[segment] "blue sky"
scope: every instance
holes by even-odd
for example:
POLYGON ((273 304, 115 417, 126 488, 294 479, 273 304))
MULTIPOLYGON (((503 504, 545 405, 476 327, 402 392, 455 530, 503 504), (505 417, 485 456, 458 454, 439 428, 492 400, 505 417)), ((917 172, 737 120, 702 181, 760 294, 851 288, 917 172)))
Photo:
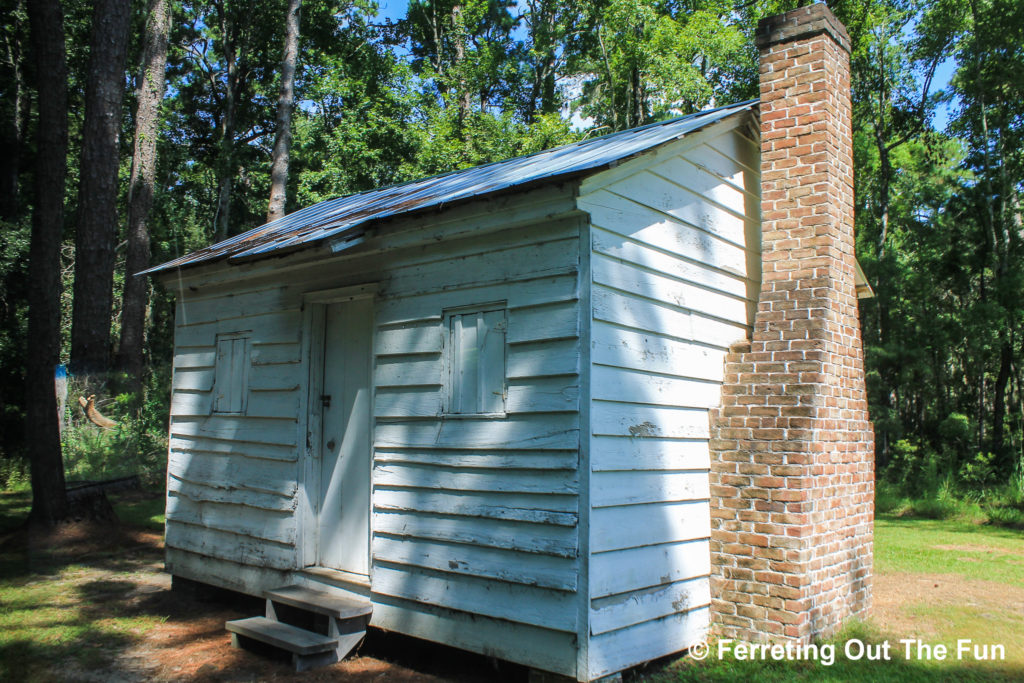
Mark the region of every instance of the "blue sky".
POLYGON ((407 0, 379 0, 378 7, 378 18, 385 19, 390 19, 394 20, 404 18, 407 10, 408 4, 407 0))

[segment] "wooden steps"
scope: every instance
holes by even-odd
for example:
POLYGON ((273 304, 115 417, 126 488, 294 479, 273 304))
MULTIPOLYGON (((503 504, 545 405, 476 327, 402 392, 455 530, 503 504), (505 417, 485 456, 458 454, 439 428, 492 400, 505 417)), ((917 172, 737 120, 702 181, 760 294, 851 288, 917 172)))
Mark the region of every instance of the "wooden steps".
POLYGON ((266 599, 277 603, 284 604, 333 617, 337 619, 348 619, 356 617, 367 616, 373 611, 369 602, 332 594, 327 592, 295 585, 291 585, 265 592, 266 599))
POLYGON ((236 647, 246 647, 255 641, 290 653, 297 672, 338 662, 356 647, 365 635, 372 609, 371 602, 295 585, 291 585, 266 591, 266 616, 228 621, 225 626, 232 635, 232 644, 236 647))
POLYGON ((236 635, 240 635, 301 655, 314 654, 335 649, 337 644, 337 639, 326 636, 264 617, 258 616, 226 622, 226 629, 236 635))

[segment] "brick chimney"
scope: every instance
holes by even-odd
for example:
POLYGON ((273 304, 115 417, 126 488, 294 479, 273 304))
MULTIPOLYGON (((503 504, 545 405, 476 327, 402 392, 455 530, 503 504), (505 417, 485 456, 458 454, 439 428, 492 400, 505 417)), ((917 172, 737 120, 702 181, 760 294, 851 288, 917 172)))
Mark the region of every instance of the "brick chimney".
POLYGON ((834 632, 849 616, 864 616, 870 610, 873 554, 874 445, 867 409, 855 276, 851 110, 849 68, 850 39, 844 27, 824 4, 815 4, 763 20, 756 31, 760 57, 762 220, 762 282, 752 339, 733 346, 727 358, 721 410, 712 416, 712 584, 714 629, 720 636, 758 642, 791 639, 802 642, 834 632))

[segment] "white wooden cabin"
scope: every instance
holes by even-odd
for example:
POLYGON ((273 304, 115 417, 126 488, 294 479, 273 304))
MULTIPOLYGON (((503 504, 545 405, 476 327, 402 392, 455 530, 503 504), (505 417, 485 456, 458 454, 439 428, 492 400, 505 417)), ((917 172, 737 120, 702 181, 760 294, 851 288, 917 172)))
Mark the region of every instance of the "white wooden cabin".
POLYGON ((756 102, 747 102, 522 158, 320 204, 218 245, 153 269, 178 294, 167 498, 166 567, 173 575, 255 595, 279 586, 296 584, 359 597, 372 603, 372 625, 588 681, 682 649, 701 639, 709 624, 709 409, 719 404, 724 354, 731 343, 748 336, 760 285, 759 151, 756 102))

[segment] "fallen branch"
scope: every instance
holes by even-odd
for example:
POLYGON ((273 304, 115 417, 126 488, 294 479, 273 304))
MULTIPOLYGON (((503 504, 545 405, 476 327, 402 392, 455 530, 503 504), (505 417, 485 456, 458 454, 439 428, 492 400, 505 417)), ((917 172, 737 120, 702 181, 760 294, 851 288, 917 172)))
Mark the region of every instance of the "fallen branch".
POLYGON ((98 426, 105 429, 112 429, 116 427, 117 423, 102 415, 95 407, 95 395, 90 395, 87 399, 80 396, 78 400, 89 420, 98 426))

